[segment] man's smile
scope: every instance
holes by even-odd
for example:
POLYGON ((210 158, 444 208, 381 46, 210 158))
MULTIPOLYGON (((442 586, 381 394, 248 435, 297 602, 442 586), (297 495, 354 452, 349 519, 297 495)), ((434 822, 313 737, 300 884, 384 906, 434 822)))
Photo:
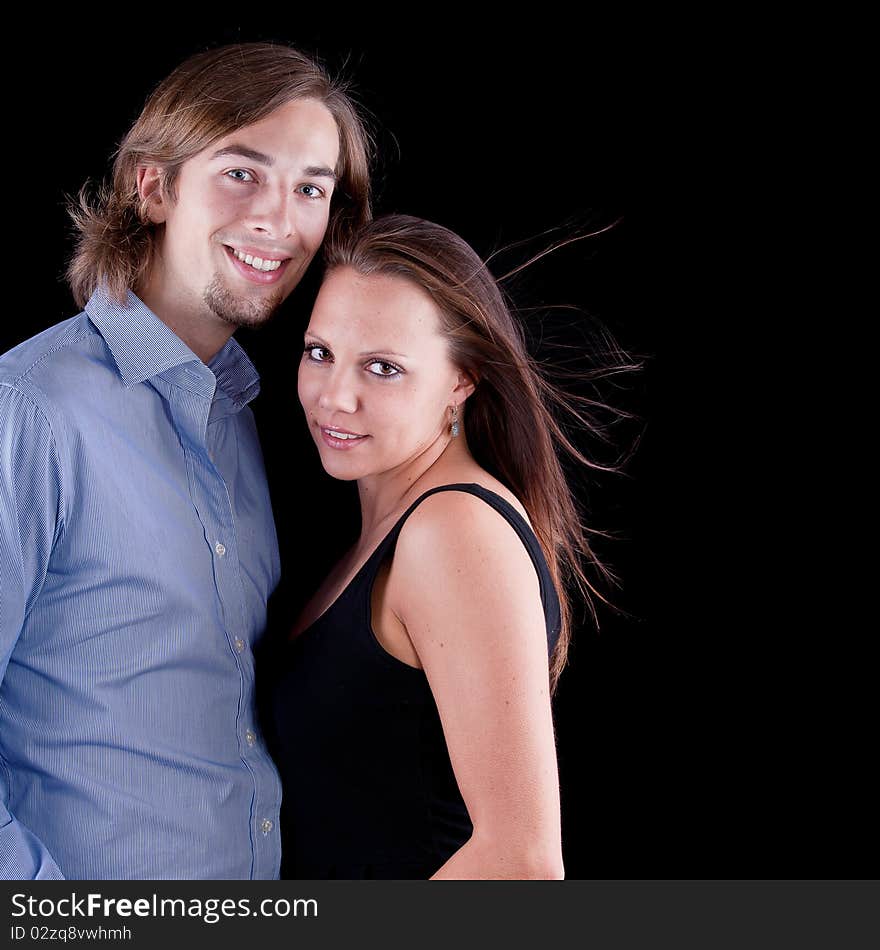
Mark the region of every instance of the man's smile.
POLYGON ((233 249, 235 257, 258 270, 269 271, 275 270, 281 265, 282 261, 278 260, 265 259, 233 249))
POLYGON ((234 267, 241 275, 252 282, 264 285, 276 283, 285 271, 292 257, 279 257, 277 252, 264 251, 248 248, 237 248, 230 245, 224 245, 227 256, 234 267))

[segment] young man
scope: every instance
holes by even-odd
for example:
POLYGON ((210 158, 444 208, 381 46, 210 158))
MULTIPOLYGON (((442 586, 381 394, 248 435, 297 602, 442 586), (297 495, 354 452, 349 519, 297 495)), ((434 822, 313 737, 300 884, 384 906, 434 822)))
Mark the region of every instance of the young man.
POLYGON ((247 404, 259 392, 258 374, 232 336, 236 327, 263 323, 297 285, 329 229, 354 228, 370 217, 367 136, 348 97, 314 62, 286 46, 249 44, 201 53, 179 66, 156 90, 119 148, 111 187, 74 211, 81 237, 67 276, 83 313, 40 334, 0 358, 0 878, 277 878, 280 858, 279 781, 256 724, 252 649, 264 628, 267 599, 279 577, 277 542, 255 426, 247 404))

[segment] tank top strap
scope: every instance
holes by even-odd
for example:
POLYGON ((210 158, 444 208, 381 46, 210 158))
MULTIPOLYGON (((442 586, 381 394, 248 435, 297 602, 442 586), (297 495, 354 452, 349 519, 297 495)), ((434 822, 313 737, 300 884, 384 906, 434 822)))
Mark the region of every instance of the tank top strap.
POLYGON ((370 591, 380 566, 394 549, 401 530, 412 512, 427 498, 439 492, 458 491, 473 494, 494 509, 513 527, 529 554, 539 579, 540 593, 546 621, 548 642, 548 652, 552 652, 561 627, 561 613, 559 599, 541 546, 532 528, 516 508, 500 495, 476 483, 454 483, 429 489, 416 499, 403 514, 376 550, 369 560, 370 567, 365 571, 365 588, 370 591))

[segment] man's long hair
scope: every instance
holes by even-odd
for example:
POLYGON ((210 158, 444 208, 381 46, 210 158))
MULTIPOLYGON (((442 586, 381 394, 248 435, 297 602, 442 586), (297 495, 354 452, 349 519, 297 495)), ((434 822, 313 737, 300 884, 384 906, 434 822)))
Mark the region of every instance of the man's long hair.
POLYGON ((334 117, 340 140, 337 185, 332 199, 328 235, 339 240, 371 219, 369 169, 372 152, 371 138, 344 82, 332 79, 318 63, 293 48, 277 44, 251 43, 221 47, 194 55, 175 69, 150 95, 141 114, 123 140, 115 156, 111 183, 100 186, 92 197, 87 184, 68 206, 79 238, 66 274, 76 304, 83 307, 97 285, 104 284, 113 298, 122 303, 129 289, 136 291, 151 271, 160 228, 150 222, 137 188, 137 169, 149 164, 162 168, 162 188, 174 200, 176 180, 183 163, 222 137, 263 119, 288 102, 310 98, 321 102, 334 117))

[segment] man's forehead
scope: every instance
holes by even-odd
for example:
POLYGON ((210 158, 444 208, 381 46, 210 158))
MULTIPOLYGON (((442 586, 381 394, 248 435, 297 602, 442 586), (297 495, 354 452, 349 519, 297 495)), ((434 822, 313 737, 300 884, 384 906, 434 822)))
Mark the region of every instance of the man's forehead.
POLYGON ((336 181, 338 177, 336 172, 342 145, 340 130, 336 119, 324 103, 316 99, 304 98, 292 100, 279 106, 267 115, 234 129, 217 139, 199 155, 209 161, 226 157, 240 157, 269 168, 287 157, 292 157, 295 163, 301 156, 303 173, 314 176, 322 175, 336 181))

